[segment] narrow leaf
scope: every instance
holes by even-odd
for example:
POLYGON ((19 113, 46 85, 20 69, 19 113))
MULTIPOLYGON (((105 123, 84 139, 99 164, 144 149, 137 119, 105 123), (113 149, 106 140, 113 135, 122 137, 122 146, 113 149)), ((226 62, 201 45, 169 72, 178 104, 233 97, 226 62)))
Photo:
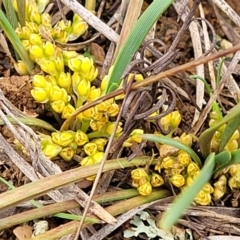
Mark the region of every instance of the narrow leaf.
POLYGON ((180 218, 186 208, 191 204, 195 197, 203 187, 209 180, 211 177, 215 164, 215 153, 211 153, 206 160, 205 164, 196 180, 191 185, 181 192, 181 194, 177 196, 171 207, 164 214, 159 223, 160 228, 165 229, 170 229, 175 222, 180 218))
POLYGON ((112 73, 110 74, 110 78, 105 93, 109 93, 117 89, 120 84, 122 75, 124 71, 130 62, 134 54, 137 50, 143 41, 145 37, 151 28, 152 26, 171 4, 172 4, 173 0, 154 0, 144 12, 134 26, 131 32, 127 38, 125 42, 118 55, 113 67, 112 73))
POLYGON ((223 151, 224 148, 232 136, 235 131, 236 131, 240 124, 240 117, 237 117, 228 122, 226 127, 221 136, 221 140, 219 146, 219 152, 223 151))
POLYGON ((188 153, 191 157, 196 163, 197 164, 201 167, 202 165, 201 161, 197 154, 189 147, 179 141, 173 139, 169 137, 163 136, 159 136, 152 134, 146 134, 142 135, 142 138, 148 140, 148 141, 157 142, 162 144, 166 144, 172 146, 176 148, 178 148, 188 153))
POLYGON ((210 128, 206 130, 200 135, 199 140, 199 144, 202 155, 205 157, 210 153, 210 144, 213 136, 216 130, 224 124, 237 117, 239 118, 240 112, 240 103, 239 103, 234 107, 232 108, 230 112, 219 121, 215 126, 210 128))

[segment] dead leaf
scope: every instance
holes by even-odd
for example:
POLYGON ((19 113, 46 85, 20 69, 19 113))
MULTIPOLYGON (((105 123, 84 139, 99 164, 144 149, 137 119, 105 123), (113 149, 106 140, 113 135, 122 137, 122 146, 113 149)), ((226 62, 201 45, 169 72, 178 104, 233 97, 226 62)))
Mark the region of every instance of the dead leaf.
POLYGON ((32 234, 32 229, 34 229, 30 226, 26 224, 22 226, 20 226, 18 227, 13 230, 13 232, 18 239, 21 240, 29 240, 31 238, 32 234))

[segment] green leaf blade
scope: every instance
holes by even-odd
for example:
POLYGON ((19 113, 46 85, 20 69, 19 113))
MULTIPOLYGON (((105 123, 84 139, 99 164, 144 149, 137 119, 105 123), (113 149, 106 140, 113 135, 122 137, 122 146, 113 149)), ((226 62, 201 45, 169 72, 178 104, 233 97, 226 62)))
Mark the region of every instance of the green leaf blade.
POLYGON ((143 41, 145 37, 153 25, 161 15, 165 12, 168 7, 172 4, 173 0, 154 0, 144 12, 134 26, 131 32, 127 38, 125 42, 118 55, 113 68, 105 93, 109 93, 117 89, 120 84, 122 75, 126 68, 130 62, 134 54, 137 50, 143 41))

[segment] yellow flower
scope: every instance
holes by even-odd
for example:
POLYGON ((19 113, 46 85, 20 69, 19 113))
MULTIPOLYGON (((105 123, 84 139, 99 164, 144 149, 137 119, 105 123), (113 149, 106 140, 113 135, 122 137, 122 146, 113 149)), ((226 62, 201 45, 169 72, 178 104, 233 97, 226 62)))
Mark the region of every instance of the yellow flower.
POLYGON ((160 175, 156 173, 152 173, 151 177, 151 181, 150 181, 152 186, 155 187, 159 187, 163 185, 164 184, 164 180, 161 175, 160 175))
POLYGON ((55 63, 55 66, 57 70, 59 73, 64 72, 64 62, 63 58, 61 54, 60 54, 54 59, 55 63))
POLYGON ((102 80, 101 83, 101 87, 100 85, 101 92, 104 92, 107 86, 109 80, 109 76, 107 75, 105 75, 102 80))
POLYGON ((131 178, 134 180, 138 180, 138 181, 143 178, 148 178, 148 175, 144 168, 138 168, 131 171, 131 178))
POLYGON ((50 86, 47 86, 47 82, 44 76, 42 75, 34 75, 32 80, 32 84, 34 87, 45 88, 50 86))
POLYGON ((67 104, 64 108, 62 112, 62 118, 65 119, 69 118, 75 111, 75 109, 71 104, 67 104))
POLYGON ((201 190, 197 195, 194 200, 197 204, 204 205, 206 205, 210 204, 211 200, 211 196, 208 192, 207 194, 204 190, 201 190))
POLYGON ((169 129, 172 117, 171 113, 167 115, 160 119, 160 123, 166 132, 167 130, 168 132, 168 128, 169 129))
POLYGON ((59 154, 65 161, 68 161, 72 160, 73 156, 74 156, 75 152, 71 147, 67 147, 63 148, 59 154))
POLYGON ((87 57, 85 57, 81 55, 79 55, 79 58, 82 62, 80 69, 81 69, 81 72, 86 73, 90 72, 92 67, 93 67, 93 60, 87 57))
POLYGON ((76 87, 76 91, 75 93, 79 96, 84 97, 88 97, 88 95, 90 91, 91 86, 90 82, 83 79, 84 80, 80 80, 80 81, 76 87))
POLYGON ((47 13, 42 13, 41 16, 41 21, 43 26, 51 28, 52 26, 51 20, 51 16, 47 13))
POLYGON ((192 146, 192 135, 190 134, 183 133, 180 137, 180 141, 186 145, 190 147, 192 146))
POLYGON ((29 41, 31 45, 37 45, 42 46, 42 42, 43 43, 41 38, 40 35, 35 33, 31 33, 29 37, 29 41))
POLYGON ((231 152, 237 149, 238 149, 238 141, 236 140, 229 140, 225 147, 224 147, 223 151, 227 151, 231 152))
POLYGON ((59 146, 65 147, 67 146, 74 141, 75 137, 75 132, 68 130, 69 131, 57 132, 53 132, 52 135, 52 141, 56 144, 61 145, 59 146))
POLYGON ((104 152, 97 152, 92 156, 94 160, 94 163, 98 163, 101 162, 104 156, 104 152))
POLYGON ((18 62, 14 62, 14 67, 16 71, 17 71, 19 75, 29 75, 29 73, 25 64, 23 61, 19 60, 18 62))
POLYGON ((191 161, 191 158, 189 154, 183 151, 180 151, 180 152, 177 157, 180 164, 181 164, 185 167, 187 167, 191 161))
MULTIPOLYGON (((113 122, 108 122, 102 130, 102 132, 103 132, 109 135, 109 137, 112 133, 114 129, 115 125, 115 123, 113 122)), ((122 123, 120 122, 118 125, 115 135, 116 137, 120 135, 122 131, 122 126, 121 128, 122 123)))
POLYGON ((94 164, 94 160, 92 156, 88 156, 84 158, 83 158, 80 163, 82 166, 86 166, 94 164))
POLYGON ((83 148, 85 152, 88 156, 94 155, 97 151, 97 144, 96 144, 92 142, 88 142, 90 143, 86 143, 83 148))
POLYGON ((71 74, 69 72, 65 73, 66 72, 61 72, 58 78, 57 77, 57 82, 59 86, 59 87, 64 88, 68 91, 69 87, 70 89, 71 83, 71 74))
POLYGON ((40 61, 39 63, 40 67, 42 70, 43 71, 53 76, 55 76, 59 73, 58 72, 56 68, 55 63, 53 61, 47 60, 43 59, 45 60, 40 61))
POLYGON ((197 164, 193 162, 190 162, 187 168, 187 173, 192 176, 197 172, 199 172, 199 168, 197 164))
POLYGON ((219 199, 226 193, 227 189, 227 179, 225 175, 224 175, 220 176, 220 177, 217 182, 214 183, 214 190, 213 195, 215 199, 219 199))
POLYGON ((55 52, 55 48, 56 48, 51 42, 47 41, 43 44, 44 53, 47 57, 51 57, 54 56, 55 52))
POLYGON ((171 183, 175 186, 179 188, 183 186, 185 183, 185 178, 180 174, 176 175, 175 175, 170 178, 171 183))
POLYGON ((168 156, 164 158, 163 157, 162 163, 161 163, 163 168, 167 169, 172 168, 175 162, 175 161, 174 157, 168 156))
POLYGON ((68 63, 68 67, 74 72, 75 72, 79 73, 81 70, 81 66, 82 62, 79 58, 75 57, 77 58, 73 58, 69 59, 68 63))
POLYGON ((83 21, 80 21, 74 22, 74 20, 71 28, 69 32, 69 41, 71 41, 75 40, 80 36, 86 31, 88 27, 87 23, 83 21))
POLYGON ((159 162, 156 166, 155 164, 154 170, 159 172, 160 174, 161 170, 161 164, 159 162))
POLYGON ((171 113, 171 118, 170 125, 172 129, 173 130, 177 128, 181 121, 181 113, 180 115, 179 111, 175 111, 171 113))
POLYGON ((97 150, 101 152, 104 152, 104 148, 108 140, 105 138, 98 138, 91 141, 91 142, 96 144, 97 146, 97 150))
POLYGON ((137 189, 140 195, 146 196, 150 194, 151 194, 152 190, 152 187, 149 181, 148 181, 142 185, 140 185, 137 189))
POLYGON ((50 104, 53 110, 57 113, 62 113, 63 110, 65 106, 65 102, 61 100, 57 100, 59 101, 50 102, 52 103, 50 104))
POLYGON ((110 105, 107 111, 107 112, 110 117, 114 117, 118 115, 119 111, 119 107, 118 104, 114 103, 110 105))
POLYGON ((66 65, 68 65, 68 61, 73 58, 76 58, 78 55, 79 54, 75 51, 64 51, 63 49, 62 54, 65 66, 66 65))
POLYGON ((93 87, 91 87, 87 100, 89 102, 93 101, 97 99, 101 96, 101 92, 100 88, 96 88, 94 85, 93 87))
POLYGON ((42 58, 44 56, 43 53, 43 48, 37 45, 32 45, 29 50, 31 55, 32 55, 33 59, 40 58, 42 58))
POLYGON ((50 1, 51 0, 38 0, 37 3, 37 5, 39 13, 42 13, 43 12, 50 1))
POLYGON ((52 29, 52 33, 51 35, 54 40, 58 42, 65 43, 67 43, 69 39, 69 35, 64 30, 58 26, 56 26, 52 29))
POLYGON ((37 24, 38 25, 42 24, 41 23, 41 15, 37 12, 39 11, 32 11, 29 17, 31 19, 29 20, 37 24))
POLYGON ((31 90, 31 94, 35 100, 36 101, 40 103, 44 103, 48 102, 49 98, 48 97, 48 91, 42 88, 35 87, 31 90))
POLYGON ((76 134, 75 135, 75 142, 76 142, 78 146, 82 146, 88 142, 89 142, 88 135, 87 137, 86 133, 82 132, 81 130, 77 130, 76 134))
POLYGON ((50 143, 46 144, 46 145, 43 150, 42 150, 46 157, 50 158, 50 159, 55 157, 59 154, 62 149, 62 147, 56 144, 52 143, 50 143))
POLYGON ((67 91, 63 88, 58 87, 60 86, 54 85, 56 86, 51 86, 49 90, 49 95, 50 101, 54 102, 55 101, 61 100, 65 103, 69 102, 68 101, 68 96, 67 91))

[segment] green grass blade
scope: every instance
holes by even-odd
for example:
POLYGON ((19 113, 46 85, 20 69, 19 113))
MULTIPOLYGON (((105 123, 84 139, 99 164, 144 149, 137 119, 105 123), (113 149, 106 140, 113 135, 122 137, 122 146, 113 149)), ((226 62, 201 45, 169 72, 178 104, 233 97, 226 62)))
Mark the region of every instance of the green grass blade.
POLYGON ((26 18, 26 0, 18 0, 17 3, 18 11, 17 15, 18 13, 18 19, 20 23, 20 24, 22 27, 25 26, 26 18))
POLYGON ((173 139, 165 136, 159 136, 152 134, 145 134, 141 136, 143 137, 141 138, 148 140, 148 141, 157 142, 162 144, 166 144, 180 149, 188 153, 191 157, 196 163, 197 164, 201 167, 202 165, 201 161, 197 154, 189 147, 179 141, 173 139))
POLYGON ((224 148, 232 136, 235 131, 236 131, 240 124, 240 117, 237 117, 228 122, 227 126, 226 127, 221 136, 221 140, 219 146, 219 152, 223 151, 224 148))
POLYGON ((240 104, 239 102, 236 106, 231 109, 229 113, 220 120, 215 126, 210 128, 206 130, 200 135, 199 140, 199 144, 202 155, 205 157, 210 153, 210 143, 213 136, 216 130, 224 124, 234 119, 235 119, 239 118, 240 114, 240 104))
POLYGON ((115 90, 119 87, 121 80, 122 75, 124 71, 130 62, 134 54, 137 50, 141 44, 152 26, 171 4, 172 4, 173 0, 154 0, 144 12, 140 17, 134 26, 131 32, 127 38, 119 53, 115 62, 113 68, 105 93, 109 93, 115 90))
POLYGON ((10 42, 12 43, 13 47, 19 55, 25 64, 30 74, 34 67, 34 65, 28 54, 22 44, 11 25, 5 16, 1 9, 0 10, 0 25, 10 42))
POLYGON ((18 22, 16 14, 13 7, 12 2, 11 0, 3 0, 3 4, 5 9, 7 18, 14 29, 18 26, 18 22))
POLYGON ((159 224, 160 228, 165 229, 170 229, 175 222, 180 218, 183 213, 184 210, 191 204, 195 197, 203 187, 209 180, 211 178, 212 174, 215 164, 215 153, 211 153, 206 160, 206 162, 199 175, 195 181, 188 187, 177 196, 172 205, 164 214, 159 224))
POLYGON ((223 152, 219 152, 221 153, 217 154, 215 158, 216 168, 214 172, 214 178, 216 178, 221 171, 228 166, 231 161, 232 156, 231 152, 225 151, 223 152))

